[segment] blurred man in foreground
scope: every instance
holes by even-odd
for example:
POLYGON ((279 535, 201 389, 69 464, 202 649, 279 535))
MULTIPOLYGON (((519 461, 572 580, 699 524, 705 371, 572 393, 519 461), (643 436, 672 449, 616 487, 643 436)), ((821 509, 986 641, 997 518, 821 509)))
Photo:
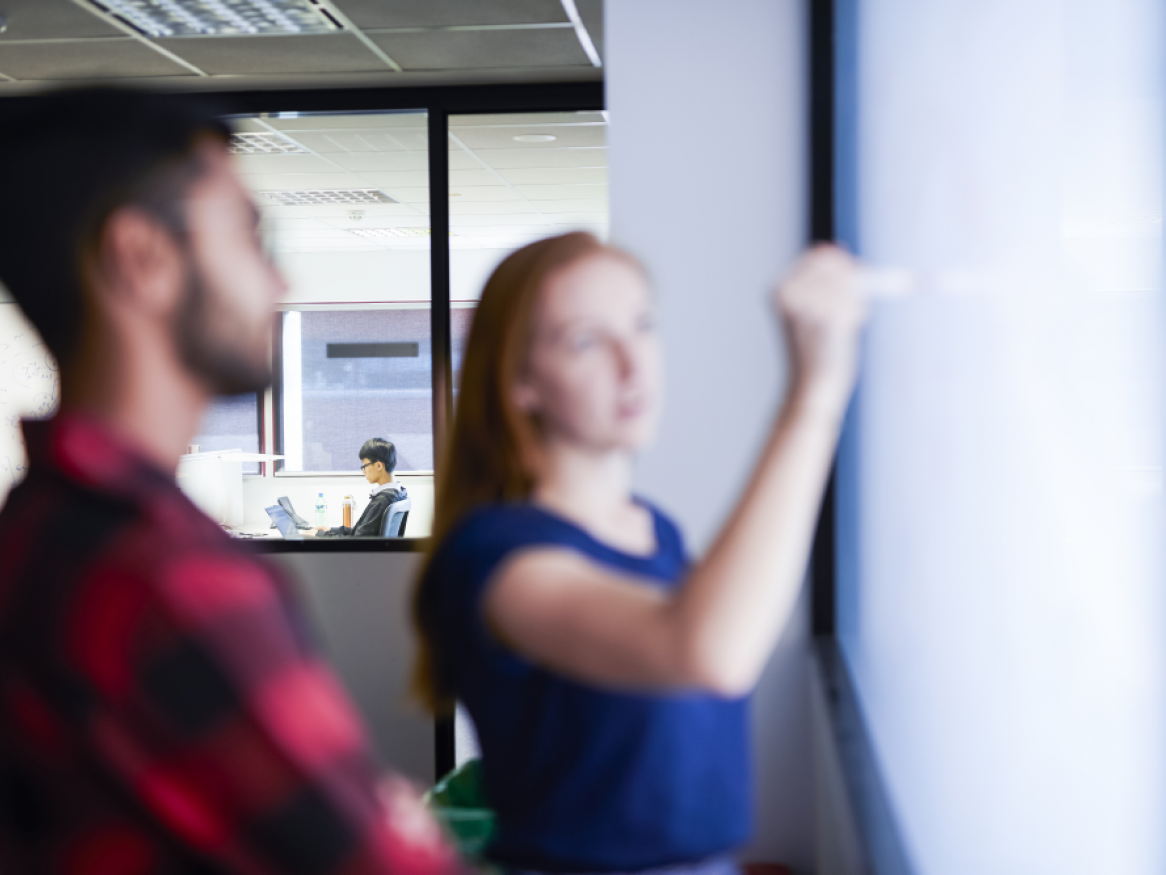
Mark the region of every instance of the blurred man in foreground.
POLYGON ((0 869, 7 872, 445 873, 456 866, 433 823, 400 785, 379 784, 361 725, 331 674, 305 640, 275 573, 246 554, 177 490, 174 470, 212 395, 258 391, 270 381, 270 313, 285 284, 260 245, 257 211, 229 161, 227 128, 209 113, 162 96, 95 89, 37 98, 0 124, 0 276, 60 364, 63 403, 55 419, 24 424, 31 469, 0 512, 0 869))

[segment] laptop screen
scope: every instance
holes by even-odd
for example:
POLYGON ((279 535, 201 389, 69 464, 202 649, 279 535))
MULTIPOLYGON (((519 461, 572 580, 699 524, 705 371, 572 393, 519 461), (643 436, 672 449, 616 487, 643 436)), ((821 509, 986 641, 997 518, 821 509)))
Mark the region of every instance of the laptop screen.
POLYGON ((303 539, 301 535, 283 507, 277 504, 266 508, 265 510, 280 532, 284 539, 295 540, 303 539))

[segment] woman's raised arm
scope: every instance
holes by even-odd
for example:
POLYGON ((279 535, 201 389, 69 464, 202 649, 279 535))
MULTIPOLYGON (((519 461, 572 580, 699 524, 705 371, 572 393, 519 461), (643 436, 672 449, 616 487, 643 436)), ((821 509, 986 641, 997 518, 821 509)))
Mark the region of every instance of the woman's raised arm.
POLYGON ((866 315, 854 261, 836 246, 817 246, 802 257, 776 291, 776 303, 789 346, 792 370, 788 395, 744 494, 708 552, 672 596, 601 568, 565 550, 535 549, 518 554, 497 570, 484 598, 487 618, 500 637, 520 653, 562 673, 592 683, 631 688, 700 688, 726 695, 743 694, 753 687, 794 605, 805 572, 819 507, 857 370, 859 337, 866 315))

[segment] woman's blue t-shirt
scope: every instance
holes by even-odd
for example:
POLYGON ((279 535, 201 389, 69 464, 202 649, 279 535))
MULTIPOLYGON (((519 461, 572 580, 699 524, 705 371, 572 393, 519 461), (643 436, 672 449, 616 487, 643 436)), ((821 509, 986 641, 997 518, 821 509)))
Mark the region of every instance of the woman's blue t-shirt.
POLYGON ((574 681, 532 663, 500 643, 486 626, 481 599, 494 571, 516 550, 541 546, 572 549, 605 566, 635 575, 648 584, 671 590, 681 582, 688 563, 676 525, 652 507, 658 548, 651 556, 632 556, 602 544, 575 524, 530 504, 497 504, 474 511, 444 539, 430 565, 426 586, 434 586, 441 663, 478 729, 487 795, 498 816, 499 832, 489 851, 493 860, 516 867, 559 872, 633 870, 703 859, 731 850, 746 840, 751 828, 747 701, 691 692, 644 695, 609 691, 574 681))

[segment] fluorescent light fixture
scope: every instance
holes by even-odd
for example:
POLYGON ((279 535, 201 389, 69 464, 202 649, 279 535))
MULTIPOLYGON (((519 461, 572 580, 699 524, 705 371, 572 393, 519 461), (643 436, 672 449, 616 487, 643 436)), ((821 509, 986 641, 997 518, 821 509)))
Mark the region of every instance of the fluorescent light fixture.
POLYGON ((561 0, 561 4, 573 27, 582 48, 594 67, 599 68, 603 66, 602 61, 591 37, 577 9, 575 0, 561 0))
POLYGON ((331 33, 342 29, 341 24, 314 0, 88 0, 89 4, 116 16, 149 37, 207 37, 212 36, 331 33))
POLYGON ((232 135, 228 150, 233 154, 277 154, 305 153, 309 151, 291 140, 278 134, 268 133, 243 133, 232 135))
POLYGON ((518 135, 513 137, 514 141, 522 143, 542 143, 551 142, 557 140, 556 136, 547 134, 530 134, 526 135, 518 135))
POLYGON ((276 204, 283 206, 302 206, 372 204, 395 204, 399 202, 376 189, 356 189, 354 190, 313 190, 261 191, 256 193, 276 204))

